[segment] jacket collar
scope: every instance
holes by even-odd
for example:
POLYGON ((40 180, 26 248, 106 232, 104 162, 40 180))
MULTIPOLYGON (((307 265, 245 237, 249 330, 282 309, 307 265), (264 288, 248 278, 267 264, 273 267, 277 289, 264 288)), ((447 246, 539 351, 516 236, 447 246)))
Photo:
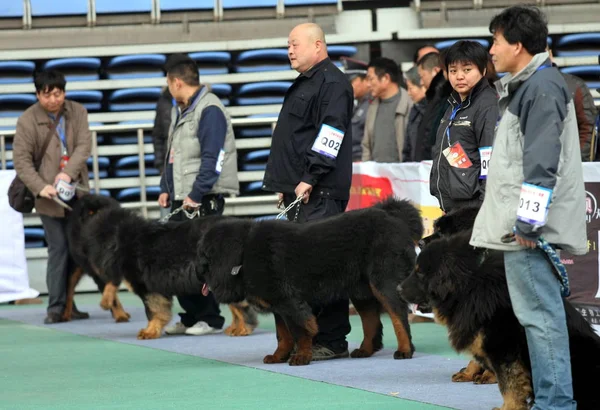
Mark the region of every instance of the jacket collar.
POLYGON ((308 70, 305 72, 300 74, 300 76, 304 76, 310 78, 318 71, 322 70, 331 61, 329 57, 326 57, 325 59, 316 64, 308 70))
MULTIPOLYGON (((34 115, 35 121, 37 125, 46 125, 50 126, 53 122, 53 120, 50 116, 48 112, 44 109, 38 101, 34 106, 34 115)), ((66 120, 69 116, 69 109, 70 105, 69 101, 65 99, 62 110, 62 117, 66 120)))
MULTIPOLYGON (((472 101, 470 100, 474 98, 479 94, 485 89, 490 87, 487 77, 482 77, 478 83, 474 86, 467 97, 464 101, 465 105, 467 105, 472 101)), ((448 99, 448 102, 453 105, 461 104, 461 98, 458 92, 453 91, 448 99)))
POLYGON ((524 82, 528 79, 543 66, 550 67, 552 64, 548 52, 542 52, 533 56, 532 61, 519 72, 514 75, 510 74, 507 74, 495 83, 496 88, 500 97, 505 97, 513 92, 524 82))

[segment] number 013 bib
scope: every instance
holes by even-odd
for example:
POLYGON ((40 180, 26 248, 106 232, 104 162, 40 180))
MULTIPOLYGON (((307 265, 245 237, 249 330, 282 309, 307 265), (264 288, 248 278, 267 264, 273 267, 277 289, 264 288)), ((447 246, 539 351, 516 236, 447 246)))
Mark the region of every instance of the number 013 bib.
POLYGON ((548 210, 550 204, 553 191, 550 189, 526 183, 523 183, 520 196, 519 207, 517 213, 517 219, 533 225, 543 226, 546 222, 548 210))

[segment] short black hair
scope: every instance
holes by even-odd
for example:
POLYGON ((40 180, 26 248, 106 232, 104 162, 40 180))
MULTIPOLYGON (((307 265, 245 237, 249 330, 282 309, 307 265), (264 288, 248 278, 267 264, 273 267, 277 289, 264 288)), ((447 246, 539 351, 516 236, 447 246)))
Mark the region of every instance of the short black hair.
MULTIPOLYGON (((431 52, 425 55, 418 61, 417 65, 423 69, 428 71, 432 71, 436 67, 442 68, 442 64, 443 58, 441 58, 441 53, 431 52)), ((445 52, 442 53, 445 54, 445 52)))
POLYGON ((47 71, 40 71, 35 73, 34 78, 34 82, 35 88, 37 93, 44 92, 49 92, 55 89, 58 89, 65 92, 66 80, 64 75, 60 72, 55 70, 49 70, 47 71))
POLYGON ((444 55, 444 65, 446 70, 448 70, 450 65, 456 63, 461 63, 463 64, 470 63, 478 67, 479 71, 483 75, 487 67, 488 59, 488 52, 479 42, 464 40, 462 40, 455 43, 447 49, 444 55))
POLYGON ((373 68, 378 78, 382 78, 387 73, 390 77, 390 81, 399 85, 400 85, 401 77, 400 71, 396 62, 388 58, 383 57, 379 57, 370 61, 368 65, 369 68, 373 68))
POLYGON ((165 65, 165 70, 168 77, 177 78, 181 79, 186 84, 190 86, 199 86, 200 84, 198 67, 195 61, 186 54, 172 54, 165 65))
POLYGON ((489 31, 493 34, 500 31, 509 44, 515 44, 520 42, 530 55, 534 55, 545 51, 547 46, 548 28, 547 19, 543 12, 536 7, 528 6, 514 6, 506 9, 492 19, 489 26, 489 31))
POLYGON ((419 59, 419 52, 423 49, 427 47, 429 47, 437 49, 434 44, 427 44, 420 46, 415 52, 413 56, 413 63, 416 64, 418 63, 419 59))

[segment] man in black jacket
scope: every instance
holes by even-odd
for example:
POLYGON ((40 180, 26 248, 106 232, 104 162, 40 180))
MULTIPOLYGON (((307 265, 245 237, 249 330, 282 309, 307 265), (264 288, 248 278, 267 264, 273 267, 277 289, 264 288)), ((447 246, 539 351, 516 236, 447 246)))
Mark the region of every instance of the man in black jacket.
POLYGON ((171 112, 174 105, 173 98, 167 87, 158 99, 152 135, 155 159, 154 162, 155 167, 162 173, 164 168, 166 155, 166 145, 168 138, 169 130, 171 122, 171 112))
MULTIPOLYGON (((353 90, 347 77, 329 60, 323 31, 318 25, 309 23, 296 26, 288 37, 288 54, 292 68, 300 73, 286 94, 272 138, 272 145, 263 183, 263 190, 279 193, 280 200, 287 206, 300 196, 304 197, 300 206, 297 222, 302 223, 335 215, 344 212, 348 202, 352 176, 352 135, 351 120, 353 112, 353 90)), ((350 331, 348 312, 349 300, 340 300, 315 311, 319 332, 313 340, 313 360, 324 360, 349 356, 345 337, 350 331)), ((287 215, 290 220, 295 220, 296 212, 295 206, 287 215)))

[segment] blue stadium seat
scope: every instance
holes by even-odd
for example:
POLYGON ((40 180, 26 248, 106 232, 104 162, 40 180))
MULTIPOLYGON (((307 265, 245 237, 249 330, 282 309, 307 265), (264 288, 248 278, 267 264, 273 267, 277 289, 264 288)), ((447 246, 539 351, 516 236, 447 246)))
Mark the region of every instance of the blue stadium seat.
POLYGON ((78 57, 74 58, 65 58, 50 60, 44 64, 44 70, 56 70, 61 72, 64 74, 67 81, 94 81, 99 79, 99 70, 101 65, 101 61, 99 58, 85 57, 78 57))
POLYGON ((35 63, 31 61, 0 61, 0 84, 23 83, 29 83, 33 82, 33 73, 35 69, 35 63))
POLYGON ((287 6, 296 6, 317 5, 333 5, 337 4, 337 0, 284 0, 284 5, 287 6))
POLYGON ((7 170, 11 170, 14 169, 14 165, 13 161, 9 160, 10 161, 6 161, 6 168, 7 170))
POLYGON ((17 117, 21 115, 28 107, 37 102, 36 96, 32 94, 0 94, 0 117, 17 117))
MULTIPOLYGON (((110 166, 110 159, 107 157, 98 157, 99 179, 106 178, 108 177, 108 170, 110 166)), ((88 176, 90 180, 94 178, 93 169, 93 161, 92 157, 89 157, 86 162, 89 171, 88 176)))
POLYGON ((276 215, 267 215, 255 217, 253 219, 258 222, 268 220, 276 220, 278 215, 279 214, 274 214, 276 215))
POLYGON ((23 16, 23 1, 3 1, 0 5, 0 18, 19 18, 23 16))
MULTIPOLYGON (((127 188, 117 192, 115 196, 116 199, 121 202, 132 202, 140 200, 141 192, 141 187, 135 187, 133 188, 127 188)), ((147 201, 157 201, 160 194, 160 186, 150 186, 146 188, 147 201)))
POLYGON ((592 89, 600 88, 600 66, 596 65, 590 66, 576 66, 560 68, 562 72, 574 75, 584 80, 589 88, 592 89))
POLYGON ((25 246, 26 249, 33 248, 45 248, 45 236, 43 228, 26 227, 24 228, 25 246))
MULTIPOLYGON (((114 169, 113 173, 115 177, 140 177, 139 168, 139 164, 138 155, 120 158, 114 165, 114 169)), ((157 176, 161 174, 158 169, 154 167, 154 161, 155 157, 154 154, 145 154, 145 176, 157 176)))
POLYGON ((241 166, 242 171, 254 171, 265 170, 270 153, 270 149, 263 149, 249 152, 243 156, 241 166))
MULTIPOLYGON (((113 145, 123 145, 138 144, 137 130, 132 130, 130 131, 126 131, 111 133, 111 141, 113 145)), ((129 120, 117 123, 120 125, 127 125, 148 124, 149 120, 129 120)), ((145 144, 152 143, 152 136, 145 132, 143 140, 145 144)))
POLYGON ((190 53, 189 55, 198 65, 200 75, 211 75, 226 74, 229 72, 228 65, 231 60, 231 55, 229 52, 219 51, 208 51, 204 52, 200 52, 190 53))
POLYGON ((38 0, 31 0, 31 9, 32 17, 59 16, 86 15, 88 11, 87 9, 88 3, 87 1, 75 0, 62 0, 58 1, 38 0))
POLYGON ((579 33, 577 34, 571 34, 563 36, 556 42, 555 49, 555 55, 563 57, 588 56, 597 56, 600 52, 600 33, 579 33))
POLYGON ((152 0, 147 0, 96 0, 96 14, 110 14, 133 13, 150 13, 152 8, 152 0))
MULTIPOLYGON (((272 137, 272 129, 270 125, 257 125, 255 126, 245 126, 242 128, 237 128, 237 137, 242 138, 251 138, 272 137)), ((278 113, 273 113, 271 114, 258 114, 250 115, 246 118, 262 118, 271 117, 278 118, 278 113)))
POLYGON ((235 9, 252 8, 256 8, 271 7, 275 8, 277 4, 277 0, 223 0, 223 9, 235 9))
POLYGON ((72 91, 66 91, 66 98, 77 102, 81 104, 89 111, 100 111, 102 107, 103 92, 94 90, 76 90, 72 91))
POLYGON ((126 79, 149 78, 159 78, 164 76, 163 67, 166 61, 166 56, 161 54, 136 54, 132 55, 123 55, 112 58, 107 65, 106 71, 108 79, 126 79))
POLYGON ((435 48, 436 48, 441 51, 451 46, 455 43, 460 40, 466 40, 473 41, 477 42, 486 48, 486 49, 490 47, 489 41, 484 39, 452 39, 454 40, 449 40, 441 41, 439 42, 434 44, 435 48))
POLYGON ((148 88, 135 88, 116 90, 110 95, 108 107, 109 111, 125 111, 148 110, 155 110, 157 102, 161 93, 161 87, 150 87, 148 88))
POLYGON ((229 99, 231 95, 232 89, 231 85, 227 84, 211 84, 210 86, 211 90, 215 95, 219 97, 224 106, 229 106, 230 104, 230 99, 229 99))
POLYGON ((244 84, 239 88, 236 100, 238 105, 244 106, 251 105, 274 104, 282 104, 286 92, 293 82, 286 81, 277 81, 275 82, 264 82, 244 84))
POLYGON ((214 0, 160 0, 160 7, 161 11, 179 11, 212 10, 214 7, 214 0))
POLYGON ((327 49, 329 57, 333 60, 338 60, 342 57, 353 57, 357 53, 357 49, 355 46, 341 45, 328 45, 327 49))
POLYGON ((236 60, 235 71, 240 73, 290 70, 290 66, 287 49, 259 49, 245 51, 239 54, 236 60))
POLYGON ((267 192, 262 190, 263 182, 264 181, 255 181, 244 184, 241 184, 241 190, 242 194, 254 194, 252 195, 261 194, 270 194, 267 192))

